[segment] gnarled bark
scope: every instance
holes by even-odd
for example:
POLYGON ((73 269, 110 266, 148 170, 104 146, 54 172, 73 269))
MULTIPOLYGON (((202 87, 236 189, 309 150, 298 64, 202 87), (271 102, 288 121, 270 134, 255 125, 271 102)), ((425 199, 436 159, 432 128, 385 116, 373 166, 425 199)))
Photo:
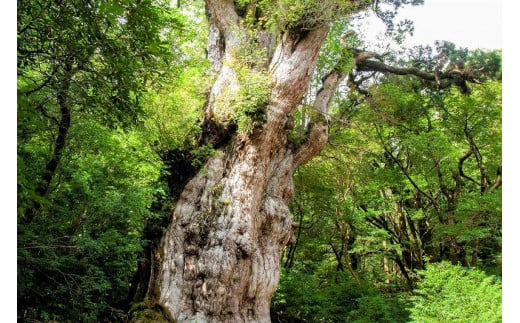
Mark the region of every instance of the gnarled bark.
MULTIPOLYGON (((292 113, 301 101, 314 70, 319 50, 328 30, 325 25, 300 35, 288 32, 283 35, 272 56, 269 66, 272 92, 265 110, 265 122, 251 131, 232 134, 228 142, 220 140, 217 154, 210 159, 196 176, 188 182, 180 196, 173 214, 172 222, 163 240, 160 254, 162 265, 156 287, 159 293, 159 302, 168 310, 176 321, 219 322, 270 322, 270 300, 278 282, 281 253, 292 236, 293 225, 287 204, 293 196, 293 175, 295 168, 317 154, 325 146, 327 135, 326 126, 317 126, 303 145, 295 151, 287 141, 292 113)), ((233 59, 233 49, 239 48, 241 39, 238 17, 233 9, 233 1, 207 1, 213 40, 209 47, 214 69, 218 74, 205 107, 205 124, 207 128, 202 142, 214 142, 212 129, 226 126, 219 124, 218 104, 231 104, 241 86, 234 65, 225 62, 233 59)))

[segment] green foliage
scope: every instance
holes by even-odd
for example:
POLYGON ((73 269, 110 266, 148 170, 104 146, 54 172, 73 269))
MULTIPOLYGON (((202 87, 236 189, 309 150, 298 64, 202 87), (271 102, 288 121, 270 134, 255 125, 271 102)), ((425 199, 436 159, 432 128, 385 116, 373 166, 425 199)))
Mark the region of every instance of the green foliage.
MULTIPOLYGON (((329 144, 322 154, 298 169, 295 175, 295 198, 291 209, 294 221, 298 222, 296 247, 291 246, 283 262, 287 270, 282 277, 273 308, 281 315, 308 321, 408 322, 409 294, 421 279, 420 272, 427 260, 435 263, 448 259, 497 275, 501 274, 501 189, 492 189, 497 169, 501 163, 501 82, 491 80, 482 85, 472 85, 472 95, 461 95, 457 89, 439 90, 424 89, 424 84, 411 77, 384 76, 370 88, 370 97, 353 96, 333 102, 329 144), (351 303, 338 317, 334 314, 338 308, 328 292, 347 282, 367 282, 372 288, 347 287, 361 289, 361 295, 351 295, 351 303), (464 159, 469 150, 472 155, 464 159), (454 240, 459 251, 453 247, 454 240)), ((305 130, 297 127, 311 115, 300 108, 295 115, 294 142, 303 136, 305 130)), ((480 290, 472 286, 452 288, 464 294, 460 298, 479 299, 473 290, 480 290)), ((339 50, 336 55, 322 60, 323 66, 334 67, 340 56, 339 50)), ((417 316, 415 322, 428 321, 417 316)), ((437 291, 428 291, 432 299, 437 291)), ((491 303, 500 304, 500 299, 495 299, 491 303)), ((489 321, 497 321, 490 314, 489 321)), ((472 318, 465 321, 479 321, 472 318)))
POLYGON ((143 135, 147 141, 154 144, 154 149, 158 151, 166 151, 170 149, 187 149, 196 145, 196 138, 201 134, 200 121, 202 118, 202 112, 201 108, 204 99, 208 81, 203 72, 207 65, 206 61, 195 60, 188 62, 185 71, 176 75, 176 78, 169 83, 149 91, 143 99, 145 107, 145 113, 142 118, 142 129, 143 135))
POLYGON ((346 321, 347 322, 361 323, 370 322, 401 323, 409 322, 409 313, 406 307, 408 305, 408 301, 403 296, 383 293, 375 290, 369 290, 356 300, 357 304, 357 308, 350 312, 346 321))
POLYGON ((145 301, 133 304, 130 310, 130 314, 135 322, 148 322, 167 323, 174 322, 173 318, 169 315, 168 311, 164 309, 161 305, 157 303, 153 303, 149 300, 145 300, 145 301))
POLYGON ((240 88, 238 94, 237 101, 233 118, 238 126, 238 131, 249 133, 255 128, 263 124, 266 120, 265 110, 269 101, 271 93, 270 78, 267 72, 241 68, 238 73, 238 77, 240 84, 240 88))
POLYGON ((502 322, 501 303, 502 299, 501 292, 501 281, 496 277, 487 275, 480 270, 464 268, 460 266, 443 262, 428 265, 426 270, 422 272, 423 278, 419 281, 416 291, 416 296, 412 297, 411 317, 414 322, 502 322))
POLYGON ((236 74, 236 84, 223 88, 220 97, 215 101, 214 118, 218 124, 226 128, 231 128, 235 125, 241 133, 251 134, 254 129, 262 125, 266 120, 265 111, 269 102, 271 91, 270 83, 271 79, 266 69, 247 66, 244 56, 238 59, 233 59, 233 62, 227 62, 227 64, 231 64, 236 74))
MULTIPOLYGON (((82 121, 71 129, 69 150, 60 170, 60 182, 46 198, 49 202, 30 223, 18 226, 18 289, 19 304, 26 310, 25 317, 47 320, 94 322, 101 316, 110 316, 110 308, 118 305, 127 295, 129 281, 134 271, 141 248, 141 232, 146 218, 152 215, 149 210, 159 188, 156 183, 161 164, 150 149, 140 139, 138 133, 116 133, 99 124, 82 121)), ((19 163, 19 172, 28 178, 32 171, 19 163)), ((24 155, 30 155, 32 151, 24 151, 24 155)))
POLYGON ((367 284, 360 285, 352 279, 345 277, 344 273, 334 272, 333 268, 324 269, 312 268, 310 264, 306 266, 296 266, 290 270, 282 271, 281 281, 273 298, 272 310, 274 318, 279 317, 289 318, 306 322, 395 322, 407 322, 408 314, 405 308, 406 302, 390 295, 382 295, 367 284))
POLYGON ((207 74, 211 66, 204 54, 207 36, 207 22, 199 20, 204 8, 199 8, 194 4, 190 4, 190 9, 195 15, 185 17, 186 23, 190 28, 182 29, 182 37, 176 37, 175 45, 179 47, 179 52, 174 65, 166 67, 161 73, 163 81, 153 87, 149 87, 147 92, 142 101, 145 113, 141 116, 142 134, 149 143, 153 143, 154 148, 158 153, 176 149, 189 150, 195 147, 201 132, 200 126, 203 115, 203 106, 211 83, 214 78, 207 74))
POLYGON ((346 32, 349 22, 348 18, 342 18, 336 20, 331 24, 329 32, 322 46, 317 64, 317 77, 313 77, 313 83, 318 83, 315 85, 320 87, 321 77, 334 69, 338 69, 344 73, 349 73, 354 67, 354 58, 351 49, 354 48, 359 48, 362 46, 362 42, 354 32, 346 32))
MULTIPOLYGON (((441 245, 453 237, 465 245, 469 254, 477 240, 496 243, 496 237, 500 237, 499 227, 501 202, 496 193, 489 191, 495 173, 501 162, 500 124, 501 104, 500 83, 490 82, 475 88, 471 96, 462 95, 454 89, 444 93, 429 94, 415 90, 414 82, 396 83, 393 77, 390 83, 378 85, 373 91, 374 97, 369 109, 362 111, 358 114, 363 122, 372 122, 375 130, 362 130, 367 139, 380 146, 385 152, 379 161, 371 181, 377 181, 384 187, 392 187, 392 196, 402 195, 402 202, 414 199, 416 207, 422 205, 421 218, 428 220, 433 230, 432 240, 427 243, 441 245), (462 158, 468 151, 472 154, 467 159, 462 158)), ((412 205, 404 204, 407 212, 417 212, 410 210, 412 205)))
POLYGON ((137 5, 131 1, 107 1, 88 5, 81 1, 74 1, 61 4, 50 2, 42 6, 35 1, 25 1, 18 6, 18 59, 19 95, 26 95, 29 105, 19 105, 19 111, 31 113, 33 108, 51 118, 55 116, 56 92, 60 91, 67 96, 69 104, 74 111, 79 110, 93 115, 97 113, 100 121, 109 125, 128 125, 136 122, 137 116, 142 110, 139 99, 148 86, 160 79, 159 69, 172 63, 171 56, 172 51, 169 42, 174 35, 172 31, 182 26, 182 18, 176 11, 168 8, 167 1, 154 1, 146 0, 137 5), (73 91, 74 96, 66 95, 73 91))
POLYGON ((159 181, 162 162, 147 140, 149 135, 143 131, 144 103, 149 103, 150 89, 171 78, 183 61, 174 59, 181 53, 171 45, 185 19, 176 10, 169 7, 169 1, 150 1, 145 1, 51 2, 26 1, 18 5, 18 174, 18 314, 20 320, 76 322, 123 321, 125 300, 128 295, 129 284, 142 249, 141 235, 146 219, 157 217, 151 210, 152 205, 165 189, 159 181))
POLYGON ((469 69, 476 72, 476 76, 479 80, 483 81, 488 80, 502 80, 502 55, 501 50, 490 51, 486 51, 477 49, 469 53, 466 65, 469 69))
POLYGON ((301 0, 294 1, 286 0, 262 0, 257 4, 264 14, 265 25, 270 28, 283 31, 289 31, 297 34, 315 29, 325 24, 330 23, 339 17, 359 10, 369 5, 370 2, 364 0, 357 3, 353 3, 344 1, 330 0, 323 1, 301 0))

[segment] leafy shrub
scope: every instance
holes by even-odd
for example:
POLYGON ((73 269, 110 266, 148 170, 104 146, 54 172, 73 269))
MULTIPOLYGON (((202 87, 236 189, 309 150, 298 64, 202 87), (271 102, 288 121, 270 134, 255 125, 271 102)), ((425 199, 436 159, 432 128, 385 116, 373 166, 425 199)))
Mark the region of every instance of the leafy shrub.
POLYGON ((376 291, 372 291, 366 295, 356 298, 357 308, 350 312, 348 318, 345 322, 358 323, 378 322, 379 323, 390 323, 409 322, 409 313, 405 307, 406 303, 404 298, 382 293, 376 291))
POLYGON ((411 319, 415 322, 501 322, 502 318, 501 309, 501 282, 496 276, 487 276, 483 271, 465 268, 445 262, 435 264, 431 264, 421 273, 425 276, 418 284, 416 295, 412 297, 411 319))
POLYGON ((337 271, 333 268, 315 270, 301 265, 297 265, 289 271, 283 270, 281 276, 281 280, 272 302, 272 310, 273 322, 355 322, 359 323, 372 322, 386 322, 390 323, 407 322, 408 316, 403 300, 387 295, 382 295, 370 285, 363 283, 359 284, 346 273, 337 271))

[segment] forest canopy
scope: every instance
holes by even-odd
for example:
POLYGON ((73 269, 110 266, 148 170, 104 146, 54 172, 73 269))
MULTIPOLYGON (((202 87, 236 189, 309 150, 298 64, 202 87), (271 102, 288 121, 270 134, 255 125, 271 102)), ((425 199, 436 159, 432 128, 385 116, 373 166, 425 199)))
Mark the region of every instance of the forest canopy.
POLYGON ((414 29, 409 20, 401 23, 393 19, 401 6, 422 4, 416 0, 356 1, 217 0, 195 1, 143 0, 61 1, 18 1, 17 16, 17 320, 23 322, 179 322, 194 320, 206 322, 468 322, 472 321, 501 322, 502 313, 502 50, 467 49, 446 41, 397 51, 373 52, 351 26, 357 14, 373 11, 387 26, 387 37, 400 41, 414 29))

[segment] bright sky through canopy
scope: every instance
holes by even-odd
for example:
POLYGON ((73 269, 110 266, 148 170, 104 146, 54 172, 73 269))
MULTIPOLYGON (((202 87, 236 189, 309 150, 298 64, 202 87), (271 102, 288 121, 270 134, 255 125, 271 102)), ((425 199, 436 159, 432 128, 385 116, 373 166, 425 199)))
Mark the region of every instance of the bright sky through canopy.
MULTIPOLYGON (((401 8, 394 22, 410 18, 414 23, 414 37, 408 36, 403 44, 406 48, 418 45, 433 45, 436 40, 446 40, 454 43, 459 47, 466 47, 470 49, 502 49, 502 0, 425 0, 423 5, 415 6, 408 5, 401 8)), ((373 15, 365 20, 360 28, 372 42, 380 43, 383 38, 384 24, 373 15)))
POLYGON ((415 30, 413 39, 408 40, 405 45, 429 44, 437 40, 447 40, 456 44, 461 47, 493 49, 498 49, 502 48, 501 0, 425 0, 424 5, 420 6, 408 6, 402 9, 397 19, 409 18, 414 21, 415 30))

